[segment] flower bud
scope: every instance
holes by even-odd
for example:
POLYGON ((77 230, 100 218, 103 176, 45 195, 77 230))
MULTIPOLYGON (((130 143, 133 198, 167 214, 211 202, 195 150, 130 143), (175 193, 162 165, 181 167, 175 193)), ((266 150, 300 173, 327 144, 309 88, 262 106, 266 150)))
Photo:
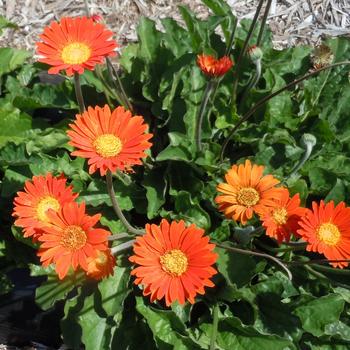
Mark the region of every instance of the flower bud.
POLYGON ((257 46, 255 45, 248 47, 248 54, 252 61, 255 62, 262 59, 263 55, 263 53, 261 49, 257 46))
POLYGON ((316 145, 317 141, 316 137, 315 136, 311 134, 306 133, 302 135, 301 142, 302 146, 306 148, 309 147, 313 148, 316 145))

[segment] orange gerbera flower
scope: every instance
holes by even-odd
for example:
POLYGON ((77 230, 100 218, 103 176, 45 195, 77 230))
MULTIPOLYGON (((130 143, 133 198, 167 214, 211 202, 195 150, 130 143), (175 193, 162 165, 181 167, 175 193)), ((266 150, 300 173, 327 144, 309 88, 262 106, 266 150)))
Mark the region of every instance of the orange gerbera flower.
POLYGON ((93 19, 84 17, 70 18, 62 18, 59 23, 55 21, 45 28, 43 33, 40 37, 43 41, 37 43, 37 52, 41 57, 39 61, 52 66, 47 72, 51 74, 57 74, 64 69, 69 77, 76 73, 82 74, 84 69, 93 70, 95 65, 103 62, 105 57, 115 55, 115 49, 118 45, 115 41, 111 39, 113 33, 105 28, 103 24, 99 23, 95 23, 93 19))
POLYGON ((57 272, 60 279, 65 277, 70 267, 76 270, 78 265, 88 272, 88 257, 96 257, 98 251, 103 251, 108 250, 108 244, 107 239, 110 233, 104 229, 92 227, 99 221, 101 214, 90 216, 85 213, 85 203, 80 204, 73 202, 64 204, 62 208, 57 212, 50 210, 47 214, 50 219, 50 224, 43 229, 44 233, 39 237, 39 241, 42 242, 38 255, 42 263, 45 267, 52 263, 55 263, 57 272))
POLYGON ((12 215, 19 218, 15 220, 15 225, 24 228, 24 237, 32 237, 35 242, 42 233, 42 228, 48 224, 49 220, 47 213, 48 209, 59 210, 63 204, 74 201, 78 194, 73 194, 71 186, 66 186, 67 179, 62 176, 57 178, 53 177, 51 173, 48 173, 44 176, 34 176, 31 181, 27 180, 24 187, 24 191, 18 192, 14 200, 14 211, 12 215))
POLYGON ((97 253, 97 257, 93 258, 94 257, 88 257, 87 260, 88 267, 87 271, 87 275, 92 278, 96 280, 99 280, 109 276, 109 275, 113 275, 113 270, 115 265, 116 265, 114 256, 112 255, 110 250, 105 250, 107 251, 100 251, 97 253))
POLYGON ((224 56, 219 59, 217 59, 214 57, 210 55, 206 55, 202 54, 197 56, 197 63, 200 68, 202 72, 209 76, 214 77, 218 77, 222 76, 233 66, 233 62, 228 56, 224 56))
POLYGON ((289 192, 286 188, 282 193, 281 198, 276 200, 275 207, 269 208, 267 212, 260 217, 263 221, 263 225, 266 229, 266 234, 271 237, 276 239, 280 244, 283 240, 289 242, 292 233, 296 234, 297 231, 300 227, 298 223, 301 217, 305 215, 308 209, 300 207, 300 199, 299 194, 295 194, 291 199, 289 196, 289 192))
POLYGON ((219 210, 223 211, 227 218, 231 218, 244 224, 252 217, 254 212, 261 215, 266 211, 268 207, 275 207, 275 200, 280 198, 284 189, 274 187, 280 182, 271 175, 263 176, 264 166, 252 165, 250 161, 246 159, 245 164, 235 165, 229 170, 225 176, 227 183, 221 183, 217 186, 217 190, 225 195, 216 196, 215 202, 219 205, 219 210))
MULTIPOLYGON (((332 260, 342 260, 350 259, 350 208, 346 208, 344 202, 341 202, 335 207, 333 200, 326 204, 322 200, 319 205, 315 202, 312 203, 312 212, 311 210, 303 217, 299 223, 301 227, 298 231, 298 233, 308 244, 306 249, 309 251, 316 252, 324 254, 327 259, 332 260)), ((334 267, 342 268, 348 266, 348 262, 331 262, 330 264, 334 267)))
POLYGON ((151 301, 164 298, 167 306, 171 305, 174 301, 178 300, 180 304, 184 304, 186 299, 193 303, 197 293, 204 294, 204 286, 214 287, 214 285, 209 279, 218 272, 211 265, 215 263, 218 255, 212 252, 215 247, 215 244, 209 244, 209 237, 203 237, 204 230, 198 228, 193 224, 186 228, 184 221, 175 222, 174 220, 171 224, 163 218, 159 226, 154 224, 146 224, 146 235, 137 238, 133 248, 135 254, 128 259, 134 263, 139 265, 130 273, 136 276, 135 284, 140 284, 144 286, 143 295, 150 295, 151 301))
POLYGON ((87 111, 80 115, 78 114, 74 123, 69 125, 72 130, 66 131, 71 140, 69 144, 77 148, 77 151, 72 152, 72 155, 90 159, 88 163, 90 166, 89 170, 90 174, 94 173, 99 168, 101 176, 105 175, 108 169, 114 173, 116 169, 123 170, 129 169, 133 165, 142 164, 140 158, 145 157, 144 151, 150 148, 152 144, 148 141, 153 135, 145 132, 148 127, 142 116, 132 116, 130 111, 126 111, 123 107, 117 107, 112 113, 107 104, 103 108, 97 107, 93 108, 89 107, 87 111))

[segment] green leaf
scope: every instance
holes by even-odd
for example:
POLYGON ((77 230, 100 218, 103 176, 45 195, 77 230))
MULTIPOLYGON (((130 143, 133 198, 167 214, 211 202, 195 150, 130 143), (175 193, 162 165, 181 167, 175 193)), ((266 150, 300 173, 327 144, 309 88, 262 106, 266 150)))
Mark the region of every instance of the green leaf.
POLYGON ((175 349, 177 350, 200 349, 187 335, 182 323, 173 311, 156 310, 151 307, 144 304, 143 298, 139 297, 136 297, 136 309, 147 321, 148 325, 152 331, 155 342, 160 350, 167 349, 165 350, 175 349))
POLYGON ((160 42, 160 36, 158 31, 156 30, 154 22, 148 18, 142 17, 137 28, 137 33, 140 44, 139 49, 139 55, 147 62, 151 62, 155 60, 159 48, 160 42))
POLYGON ((326 325, 325 328, 325 334, 336 337, 337 338, 343 340, 350 341, 350 327, 346 324, 341 321, 336 321, 334 322, 326 325))
POLYGON ((179 219, 183 219, 190 223, 195 223, 199 227, 205 230, 209 229, 211 225, 210 217, 205 210, 203 210, 196 199, 193 199, 189 193, 185 191, 179 191, 175 198, 175 208, 177 213, 179 213, 179 219))
POLYGON ((148 202, 147 211, 147 215, 148 219, 152 219, 157 215, 160 208, 165 202, 166 180, 165 182, 164 172, 158 168, 154 168, 144 176, 143 185, 146 189, 146 195, 148 202))
POLYGON ((325 202, 327 202, 333 200, 336 204, 340 202, 341 201, 345 201, 346 197, 346 189, 343 180, 342 180, 338 178, 335 185, 334 186, 325 198, 325 202))
POLYGON ((164 37, 166 46, 173 52, 176 58, 184 55, 192 50, 191 45, 191 39, 186 30, 179 25, 177 21, 171 18, 165 18, 160 20, 165 30, 164 37))
POLYGON ((7 276, 7 275, 0 272, 0 296, 2 296, 10 292, 11 292, 12 288, 13 288, 13 284, 7 276))
POLYGON ((222 249, 218 249, 219 255, 217 262, 217 266, 219 271, 225 278, 229 284, 234 284, 238 287, 241 287, 249 283, 252 278, 255 274, 256 263, 253 258, 249 256, 231 252, 227 252, 226 250, 222 249))
POLYGON ((98 311, 98 306, 99 302, 96 302, 96 296, 97 295, 93 294, 86 297, 84 301, 84 305, 81 311, 79 312, 78 321, 81 326, 82 330, 82 342, 84 343, 86 350, 106 349, 110 349, 111 335, 111 329, 112 327, 107 318, 101 316, 98 311))
POLYGON ((186 161, 190 161, 191 157, 191 156, 186 148, 181 146, 175 147, 174 147, 170 145, 169 146, 159 153, 156 159, 157 161, 178 160, 186 161))
POLYGON ((13 71, 18 67, 24 63, 28 58, 32 57, 32 54, 28 51, 19 49, 11 48, 0 48, 0 76, 13 71))
MULTIPOLYGON (((270 349, 277 350, 291 350, 296 348, 291 341, 282 338, 278 336, 259 332, 252 326, 244 326, 238 318, 234 317, 228 317, 223 319, 219 319, 217 339, 216 343, 220 349, 227 350, 245 350, 249 349, 270 350, 270 349)), ((207 348, 212 331, 212 324, 204 324, 199 327, 203 331, 202 344, 202 348, 207 348)))
POLYGON ((81 284, 84 279, 84 275, 82 273, 74 274, 70 274, 66 276, 63 280, 59 280, 56 272, 52 264, 47 269, 41 266, 35 265, 31 265, 31 276, 47 276, 47 281, 43 282, 40 286, 36 288, 35 298, 36 302, 43 310, 47 310, 52 307, 59 300, 65 299, 67 295, 72 289, 81 284))
POLYGON ((10 28, 17 29, 18 27, 15 23, 11 22, 5 17, 1 15, 0 16, 0 36, 2 33, 4 28, 10 28))
POLYGON ((13 143, 8 143, 5 147, 0 150, 0 165, 3 166, 18 166, 25 165, 29 163, 28 155, 26 154, 25 145, 23 144, 17 145, 13 143))
POLYGON ((330 294, 325 296, 317 298, 314 298, 308 301, 297 307, 293 313, 299 317, 302 323, 304 330, 310 333, 315 336, 319 336, 323 335, 325 331, 325 327, 330 324, 339 320, 340 315, 343 310, 344 306, 344 300, 340 295, 336 294, 330 294))
POLYGON ((11 142, 18 143, 25 140, 26 131, 30 130, 32 126, 32 118, 25 113, 23 113, 18 109, 13 106, 9 103, 2 100, 0 100, 0 123, 1 127, 0 132, 0 147, 3 147, 7 142, 11 142))
POLYGON ((212 10, 215 15, 219 16, 228 17, 223 22, 221 25, 225 38, 226 44, 228 44, 232 33, 234 21, 235 21, 235 16, 233 15, 231 7, 228 5, 226 1, 222 0, 202 0, 202 2, 206 5, 212 10))
POLYGON ((101 294, 101 302, 104 309, 108 315, 115 315, 123 311, 123 302, 130 290, 128 287, 128 283, 130 278, 130 269, 118 266, 114 270, 114 274, 104 279, 99 283, 98 288, 101 294))

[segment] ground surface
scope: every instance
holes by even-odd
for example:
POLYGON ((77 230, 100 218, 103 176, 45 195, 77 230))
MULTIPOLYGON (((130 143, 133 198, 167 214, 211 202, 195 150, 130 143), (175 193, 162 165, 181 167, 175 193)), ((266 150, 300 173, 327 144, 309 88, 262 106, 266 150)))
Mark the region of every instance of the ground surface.
MULTIPOLYGON (((203 17, 207 16, 208 10, 199 0, 69 0, 0 0, 0 14, 4 15, 19 26, 19 30, 8 30, 0 40, 0 46, 10 45, 33 50, 34 44, 45 25, 64 16, 86 15, 86 2, 91 13, 98 13, 102 15, 110 28, 116 33, 117 38, 120 42, 136 40, 135 28, 140 16, 146 16, 157 21, 162 18, 171 16, 181 21, 180 15, 177 9, 177 5, 187 5, 203 17)), ((301 43, 319 43, 321 36, 327 35, 331 36, 350 35, 350 0, 273 0, 268 20, 274 34, 274 45, 278 48, 295 45, 301 43)), ((227 0, 239 18, 253 18, 258 1, 257 0, 227 0)))

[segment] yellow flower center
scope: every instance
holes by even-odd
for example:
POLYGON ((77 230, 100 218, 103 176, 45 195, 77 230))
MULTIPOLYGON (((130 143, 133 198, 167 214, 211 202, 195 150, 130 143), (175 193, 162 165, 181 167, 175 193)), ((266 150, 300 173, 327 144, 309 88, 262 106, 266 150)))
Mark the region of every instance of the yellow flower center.
POLYGON ((274 210, 272 215, 274 220, 276 224, 280 225, 284 225, 287 222, 288 214, 287 210, 284 208, 278 208, 274 210))
POLYGON ((259 194, 254 188, 250 187, 245 187, 243 188, 242 188, 238 191, 236 199, 239 204, 244 206, 249 207, 253 206, 259 202, 260 198, 259 194))
POLYGON ((98 136, 93 143, 93 145, 97 153, 104 158, 108 158, 113 157, 117 155, 121 152, 122 148, 122 143, 120 139, 114 135, 112 134, 104 134, 99 136, 98 136))
POLYGON ((71 250, 78 250, 82 248, 86 243, 87 239, 87 236, 85 232, 80 226, 74 225, 70 225, 64 229, 60 243, 64 247, 71 250))
POLYGON ((316 232, 317 232, 317 236, 319 240, 330 246, 335 246, 338 242, 340 239, 341 235, 339 230, 337 226, 331 223, 322 223, 318 228, 316 232))
POLYGON ((76 42, 69 44, 62 49, 61 55, 62 61, 66 64, 80 64, 85 62, 90 58, 91 50, 86 44, 77 42, 76 42))
POLYGON ((185 272, 187 271, 188 264, 188 260, 186 255, 180 250, 176 249, 174 249, 167 252, 163 255, 160 258, 160 262, 164 271, 173 276, 180 276, 185 272))
POLYGON ((38 220, 42 222, 49 222, 49 217, 48 219, 47 213, 48 209, 54 209, 52 210, 57 211, 60 209, 60 205, 58 200, 54 197, 50 196, 43 196, 39 201, 36 208, 36 212, 38 220))

